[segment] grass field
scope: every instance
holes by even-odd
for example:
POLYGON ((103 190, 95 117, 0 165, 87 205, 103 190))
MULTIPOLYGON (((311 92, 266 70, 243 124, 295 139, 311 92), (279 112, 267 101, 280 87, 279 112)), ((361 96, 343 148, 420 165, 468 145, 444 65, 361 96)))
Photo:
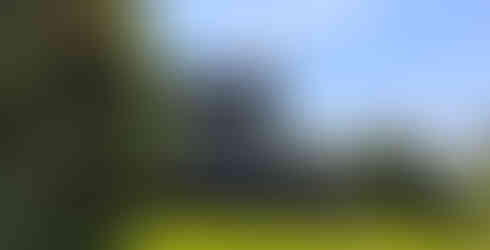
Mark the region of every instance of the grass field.
POLYGON ((310 250, 322 249, 343 250, 398 250, 437 250, 490 249, 490 237, 486 223, 470 222, 453 218, 429 218, 397 215, 386 211, 355 213, 347 212, 333 216, 324 211, 314 210, 283 209, 246 206, 212 206, 202 207, 183 206, 173 208, 139 214, 117 239, 116 250, 254 250, 310 250))

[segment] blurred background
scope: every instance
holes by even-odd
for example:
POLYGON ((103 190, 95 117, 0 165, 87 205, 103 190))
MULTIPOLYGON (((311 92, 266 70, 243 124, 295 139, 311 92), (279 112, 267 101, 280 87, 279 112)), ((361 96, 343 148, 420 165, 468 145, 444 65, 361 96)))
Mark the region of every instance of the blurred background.
POLYGON ((9 1, 2 3, 0 61, 0 163, 3 173, 0 177, 0 248, 11 250, 49 249, 112 250, 249 249, 486 249, 490 246, 490 36, 488 32, 490 3, 480 0, 459 1, 311 0, 228 1, 220 0, 161 0, 9 1))

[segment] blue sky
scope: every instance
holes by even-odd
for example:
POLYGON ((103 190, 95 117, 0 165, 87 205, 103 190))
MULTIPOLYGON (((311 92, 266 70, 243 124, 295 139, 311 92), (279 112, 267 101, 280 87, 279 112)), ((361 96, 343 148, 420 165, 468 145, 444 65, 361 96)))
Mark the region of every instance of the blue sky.
POLYGON ((289 0, 233 0, 177 0, 169 7, 157 0, 151 0, 152 20, 157 23, 161 20, 170 20, 172 35, 181 49, 197 57, 212 53, 219 53, 232 45, 241 46, 256 45, 278 56, 295 70, 288 72, 292 91, 288 102, 290 113, 302 128, 322 129, 335 120, 352 121, 366 118, 373 112, 396 112, 409 114, 425 124, 426 130, 445 135, 466 135, 475 130, 481 120, 490 119, 490 1, 480 0, 457 1, 453 0, 289 0))

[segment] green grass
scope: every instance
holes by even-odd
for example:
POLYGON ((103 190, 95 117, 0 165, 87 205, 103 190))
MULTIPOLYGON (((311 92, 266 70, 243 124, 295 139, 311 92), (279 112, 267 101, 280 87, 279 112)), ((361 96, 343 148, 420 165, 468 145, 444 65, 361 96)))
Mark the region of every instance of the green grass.
POLYGON ((131 220, 119 235, 115 250, 263 250, 314 250, 318 249, 347 250, 406 250, 429 250, 490 249, 490 241, 485 226, 446 219, 440 220, 409 216, 399 216, 385 212, 371 213, 346 213, 336 216, 328 216, 328 212, 324 212, 293 209, 279 209, 272 207, 232 206, 203 206, 198 207, 182 206, 160 210, 153 208, 152 212, 140 213, 131 220))

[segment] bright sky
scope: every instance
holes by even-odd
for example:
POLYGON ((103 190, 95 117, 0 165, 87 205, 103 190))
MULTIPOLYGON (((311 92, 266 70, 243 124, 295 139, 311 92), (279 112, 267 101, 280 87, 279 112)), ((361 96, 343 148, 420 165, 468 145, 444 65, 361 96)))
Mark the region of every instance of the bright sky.
POLYGON ((177 0, 166 11, 162 0, 150 0, 153 20, 169 20, 179 46, 196 57, 224 50, 232 44, 254 44, 278 55, 295 69, 288 77, 294 81, 289 102, 291 113, 300 127, 309 129, 313 134, 335 121, 354 121, 368 118, 374 112, 406 112, 423 123, 429 134, 466 136, 478 126, 481 121, 490 117, 490 1, 486 0, 271 0, 177 0))

